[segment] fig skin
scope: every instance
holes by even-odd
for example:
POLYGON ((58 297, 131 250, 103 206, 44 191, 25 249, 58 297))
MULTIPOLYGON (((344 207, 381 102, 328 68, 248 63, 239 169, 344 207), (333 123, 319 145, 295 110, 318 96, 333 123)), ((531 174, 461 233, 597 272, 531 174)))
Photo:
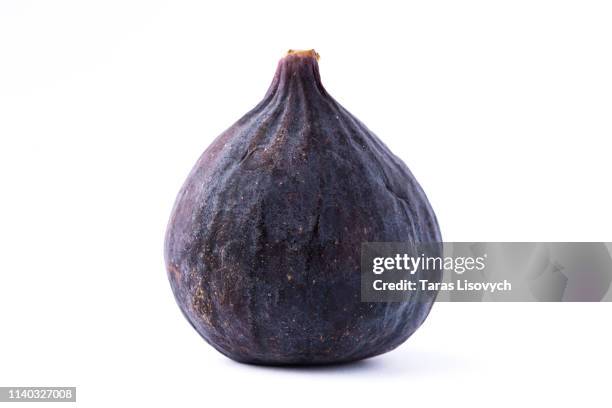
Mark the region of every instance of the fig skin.
POLYGON ((406 166, 378 138, 328 94, 321 83, 316 53, 312 51, 290 52, 280 61, 270 88, 261 102, 215 140, 201 156, 178 194, 166 233, 165 256, 169 279, 177 302, 186 318, 201 336, 221 353, 239 362, 272 365, 302 365, 340 363, 367 358, 392 350, 406 340, 425 320, 435 299, 435 292, 420 293, 411 302, 369 303, 360 301, 360 251, 362 242, 441 242, 441 236, 435 215, 423 191, 406 166))

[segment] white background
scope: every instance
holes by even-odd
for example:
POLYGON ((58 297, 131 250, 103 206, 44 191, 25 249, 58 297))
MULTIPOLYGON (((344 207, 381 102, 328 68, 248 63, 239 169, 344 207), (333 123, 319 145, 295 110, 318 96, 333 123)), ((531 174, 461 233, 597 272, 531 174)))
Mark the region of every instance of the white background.
POLYGON ((289 48, 315 48, 321 55, 321 73, 326 89, 404 159, 427 192, 447 241, 612 241, 610 139, 612 135, 612 5, 606 1, 426 1, 412 2, 252 1, 248 2, 156 1, 0 1, 0 385, 78 386, 78 406, 300 406, 493 406, 577 406, 609 403, 609 373, 612 360, 609 304, 437 304, 427 322, 408 342, 392 353, 354 365, 314 369, 277 369, 243 366, 226 359, 204 343, 182 317, 170 291, 163 264, 162 247, 165 227, 175 195, 195 160, 212 139, 258 102, 271 82, 277 60, 289 48))

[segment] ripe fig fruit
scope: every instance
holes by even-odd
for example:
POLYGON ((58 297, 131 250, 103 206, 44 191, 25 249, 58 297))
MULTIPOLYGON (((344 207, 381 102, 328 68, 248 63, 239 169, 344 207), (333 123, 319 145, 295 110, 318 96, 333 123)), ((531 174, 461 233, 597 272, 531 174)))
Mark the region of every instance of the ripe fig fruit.
POLYGON ((423 191, 406 166, 377 137, 327 93, 320 81, 317 52, 312 51, 290 51, 279 63, 271 85, 262 101, 215 140, 200 157, 179 193, 168 226, 165 244, 165 257, 170 283, 178 304, 188 321, 204 339, 224 355, 241 362, 274 365, 302 365, 346 362, 370 357, 389 351, 404 342, 425 320, 435 299, 435 293, 423 295, 418 302, 370 303, 360 301, 360 251, 362 242, 439 242, 441 238, 436 218, 423 191))

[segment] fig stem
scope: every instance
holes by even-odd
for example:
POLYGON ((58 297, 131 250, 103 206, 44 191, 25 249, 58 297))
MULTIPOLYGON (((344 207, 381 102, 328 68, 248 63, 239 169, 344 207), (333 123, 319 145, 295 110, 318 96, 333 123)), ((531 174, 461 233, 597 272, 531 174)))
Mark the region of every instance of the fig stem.
POLYGON ((314 49, 306 50, 299 50, 289 49, 286 54, 286 56, 294 55, 298 56, 309 57, 315 58, 318 62, 320 56, 314 49))

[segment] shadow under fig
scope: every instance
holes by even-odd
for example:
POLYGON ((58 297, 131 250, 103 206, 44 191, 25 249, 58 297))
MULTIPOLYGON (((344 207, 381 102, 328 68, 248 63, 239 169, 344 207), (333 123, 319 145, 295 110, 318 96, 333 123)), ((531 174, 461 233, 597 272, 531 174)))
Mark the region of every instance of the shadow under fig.
POLYGON ((401 348, 382 355, 358 361, 319 365, 278 365, 272 366, 268 365, 246 364, 227 359, 228 363, 254 370, 258 370, 278 372, 286 372, 302 374, 364 375, 368 376, 373 375, 380 376, 419 375, 468 370, 473 364, 455 354, 450 354, 446 351, 437 352, 401 348))

